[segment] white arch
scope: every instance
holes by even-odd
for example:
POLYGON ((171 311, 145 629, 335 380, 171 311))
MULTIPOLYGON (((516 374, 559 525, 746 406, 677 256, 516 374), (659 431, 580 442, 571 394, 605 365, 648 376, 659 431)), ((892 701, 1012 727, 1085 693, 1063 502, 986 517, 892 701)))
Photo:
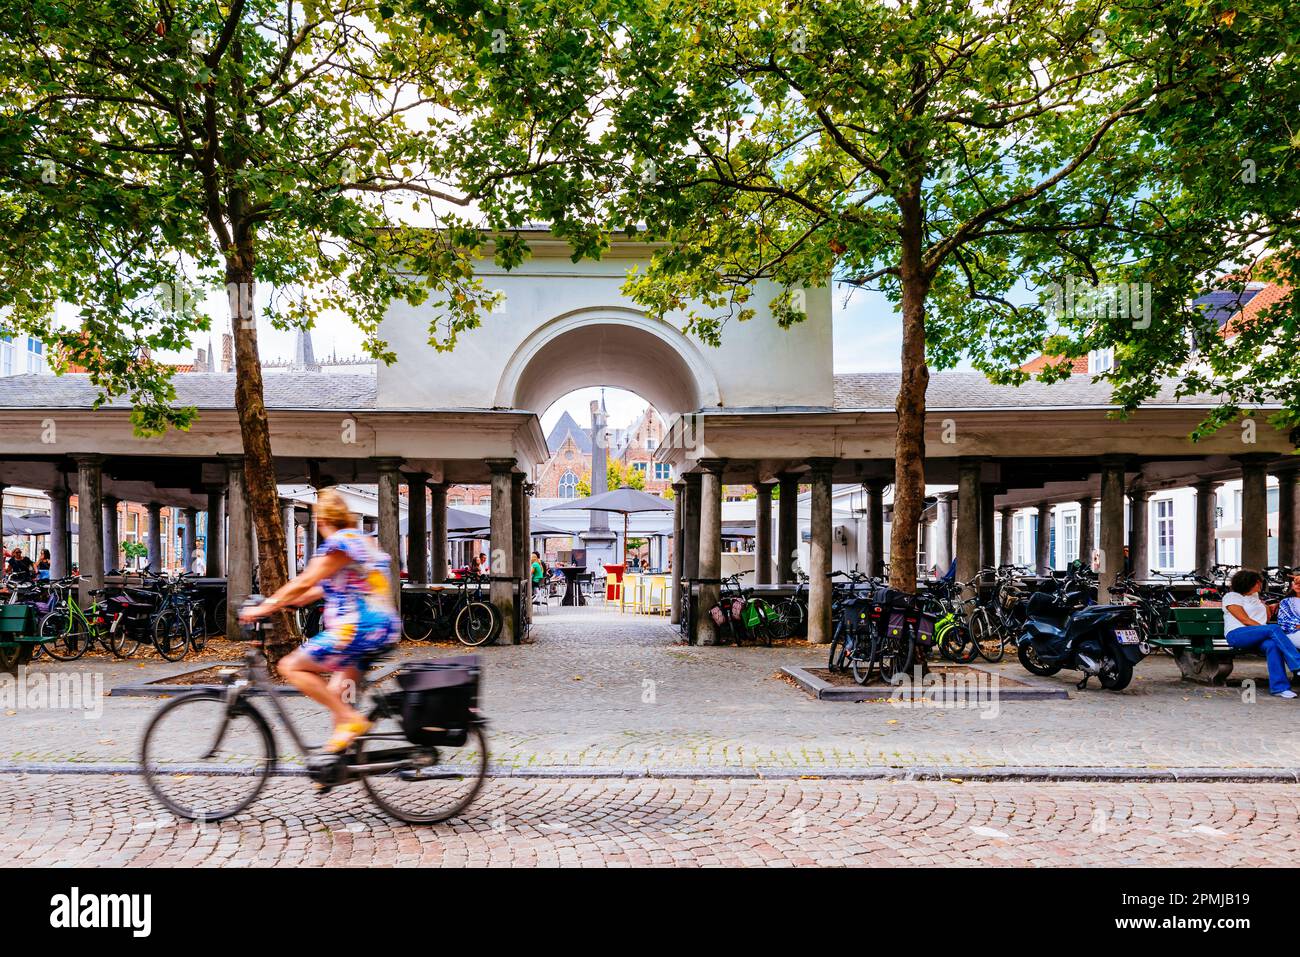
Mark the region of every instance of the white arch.
POLYGON ((583 387, 609 385, 629 389, 644 398, 663 414, 684 413, 722 404, 716 375, 695 344, 668 322, 652 319, 640 311, 624 307, 589 307, 562 314, 538 326, 515 351, 500 377, 494 405, 501 408, 528 409, 540 413, 565 394, 583 387))

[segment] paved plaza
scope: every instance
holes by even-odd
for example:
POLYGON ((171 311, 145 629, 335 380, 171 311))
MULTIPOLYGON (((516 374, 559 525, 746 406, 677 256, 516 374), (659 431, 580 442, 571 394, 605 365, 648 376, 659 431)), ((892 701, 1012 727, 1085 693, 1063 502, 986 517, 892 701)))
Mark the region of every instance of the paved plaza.
MULTIPOLYGON (((1236 674, 1259 686, 1212 689, 1181 682, 1169 657, 1147 658, 1127 692, 1075 691, 1072 677, 1045 679, 1070 693, 1069 700, 1002 703, 998 711, 899 707, 883 702, 853 704, 816 701, 779 674, 783 664, 824 665, 822 651, 804 646, 777 648, 692 647, 678 644, 677 633, 661 620, 604 613, 565 615, 554 609, 538 617, 532 645, 485 648, 484 700, 495 772, 532 775, 875 774, 931 769, 941 774, 1031 769, 1172 776, 1187 768, 1294 779, 1300 757, 1300 702, 1274 699, 1265 692, 1263 660, 1243 659, 1236 674)), ((81 712, 19 709, 0 710, 0 769, 74 766, 90 771, 134 764, 142 727, 160 703, 158 697, 102 697, 102 716, 88 720, 81 712)), ((103 690, 183 671, 197 664, 98 659, 69 664, 37 663, 35 672, 99 674, 103 690)), ((319 741, 326 733, 323 712, 299 698, 290 707, 319 741)), ((444 647, 404 649, 407 656, 456 654, 465 649, 444 647)), ((1019 664, 1010 659, 993 669, 1014 678, 1027 677, 1019 664)))
MULTIPOLYGON (((782 664, 820 664, 816 648, 704 648, 683 646, 663 621, 602 613, 541 615, 531 645, 483 649, 493 775, 464 818, 431 829, 401 825, 383 816, 356 785, 318 796, 304 776, 276 776, 253 808, 234 820, 201 826, 177 821, 158 807, 133 771, 139 735, 159 698, 105 695, 109 689, 194 667, 147 661, 37 664, 36 673, 102 674, 101 716, 14 707, 0 714, 0 844, 11 863, 50 865, 539 865, 880 865, 894 864, 1121 865, 1278 865, 1299 863, 1300 793, 1290 784, 1300 763, 1300 738, 1290 703, 1263 697, 1251 704, 1241 688, 1209 690, 1181 684, 1169 660, 1151 659, 1127 694, 1070 690, 1070 700, 1008 703, 992 718, 973 711, 818 702, 778 674, 782 664), (1137 780, 1106 781, 1116 770, 1137 780)), ((296 700, 291 709, 314 734, 324 735, 326 723, 310 704, 296 700)), ((403 655, 456 654, 459 648, 405 649, 403 655)), ((1261 680, 1263 669, 1247 662, 1242 675, 1261 680)), ((1008 676, 1024 676, 1018 664, 1004 664, 1008 676)))

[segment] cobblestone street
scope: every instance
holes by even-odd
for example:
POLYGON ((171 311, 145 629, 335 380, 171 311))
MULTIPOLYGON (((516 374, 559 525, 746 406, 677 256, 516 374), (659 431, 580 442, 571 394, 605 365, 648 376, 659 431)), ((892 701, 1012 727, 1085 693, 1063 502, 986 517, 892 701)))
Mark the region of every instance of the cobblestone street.
POLYGON ((465 866, 804 865, 1207 866, 1275 866, 1300 864, 1294 837, 1300 827, 1300 792, 1282 785, 1062 785, 863 783, 814 780, 754 781, 493 779, 463 819, 430 828, 401 825, 382 816, 355 786, 317 797, 303 778, 276 778, 249 812, 239 818, 201 826, 180 822, 159 810, 134 776, 0 774, 0 841, 8 864, 20 866, 265 866, 272 865, 465 866))

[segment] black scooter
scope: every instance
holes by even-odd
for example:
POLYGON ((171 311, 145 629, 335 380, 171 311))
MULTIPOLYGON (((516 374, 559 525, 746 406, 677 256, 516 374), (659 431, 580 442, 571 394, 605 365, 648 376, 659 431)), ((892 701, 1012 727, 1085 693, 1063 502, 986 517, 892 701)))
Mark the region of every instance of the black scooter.
POLYGON ((1096 676, 1104 689, 1115 691, 1123 690, 1131 682, 1134 665, 1149 653, 1149 649, 1140 639, 1134 620, 1133 606, 1092 604, 1074 608, 1054 595, 1040 591, 1029 598, 1025 623, 1017 643, 1019 660, 1026 669, 1035 675, 1050 676, 1064 669, 1079 671, 1085 675, 1076 687, 1085 689, 1090 678, 1096 676))

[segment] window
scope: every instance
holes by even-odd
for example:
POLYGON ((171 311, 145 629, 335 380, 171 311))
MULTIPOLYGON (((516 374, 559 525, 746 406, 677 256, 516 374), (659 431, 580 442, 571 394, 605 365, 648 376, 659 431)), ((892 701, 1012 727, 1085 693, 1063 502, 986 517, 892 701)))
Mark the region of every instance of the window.
POLYGON ((648 471, 648 463, 644 461, 638 461, 631 464, 633 469, 640 472, 645 473, 648 471))
POLYGON ((654 468, 654 477, 656 480, 671 481, 671 464, 662 462, 656 462, 654 468))
POLYGON ((1030 552, 1027 516, 1023 514, 1017 514, 1014 519, 1014 538, 1013 563, 1023 565, 1029 562, 1030 552))
POLYGON ((1112 370, 1114 366, 1114 352, 1112 348, 1090 351, 1088 358, 1088 371, 1092 376, 1112 370))
POLYGON ((1175 539, 1174 504, 1172 499, 1160 499, 1155 502, 1157 547, 1157 566, 1162 569, 1171 569, 1175 561, 1175 539))
POLYGON ((560 478, 558 486, 558 497, 564 499, 571 499, 577 497, 577 476, 570 470, 566 470, 560 478))
POLYGON ((27 373, 40 373, 44 371, 45 363, 43 352, 43 344, 40 340, 33 337, 28 337, 27 344, 27 373))
POLYGON ((1066 564, 1076 559, 1079 554, 1078 534, 1079 516, 1073 513, 1067 513, 1062 516, 1062 534, 1063 558, 1066 564))
POLYGON ((0 375, 11 375, 14 373, 13 364, 13 347, 11 335, 6 334, 0 337, 0 375))
POLYGON ((656 438, 652 437, 647 437, 644 444, 645 450, 651 452, 655 451, 658 446, 658 442, 656 438))

